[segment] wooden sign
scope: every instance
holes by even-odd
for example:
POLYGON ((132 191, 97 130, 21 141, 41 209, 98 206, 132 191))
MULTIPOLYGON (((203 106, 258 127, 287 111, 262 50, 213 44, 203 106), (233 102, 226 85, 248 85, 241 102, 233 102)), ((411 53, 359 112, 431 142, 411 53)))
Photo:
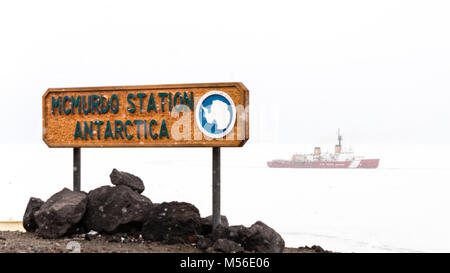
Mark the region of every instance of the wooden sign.
POLYGON ((243 146, 249 137, 249 93, 246 87, 241 83, 204 83, 200 84, 188 84, 100 87, 74 88, 49 88, 43 96, 43 140, 50 147, 166 147, 170 146, 185 147, 236 147, 243 146))

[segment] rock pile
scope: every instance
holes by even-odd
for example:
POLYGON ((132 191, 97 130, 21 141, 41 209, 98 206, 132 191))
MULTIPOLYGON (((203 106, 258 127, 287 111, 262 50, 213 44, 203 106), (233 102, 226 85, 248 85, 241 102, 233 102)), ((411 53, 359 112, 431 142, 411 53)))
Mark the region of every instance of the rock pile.
POLYGON ((209 251, 213 250, 225 252, 241 252, 245 250, 247 251, 263 253, 280 253, 284 251, 285 243, 281 236, 274 230, 262 222, 258 221, 248 228, 242 225, 238 225, 230 226, 222 224, 217 227, 209 234, 198 236, 197 247, 209 251))
POLYGON ((97 233, 119 238, 130 236, 149 241, 158 241, 170 244, 180 243, 195 244, 197 248, 210 252, 225 252, 230 253, 247 251, 252 252, 274 253, 283 252, 285 243, 281 236, 274 230, 262 222, 258 221, 248 228, 241 225, 229 226, 226 216, 221 216, 221 224, 213 230, 211 216, 202 218, 198 210, 194 205, 183 202, 164 202, 160 204, 155 204, 148 198, 142 194, 145 188, 141 179, 135 175, 114 169, 110 175, 111 183, 116 186, 102 186, 87 193, 83 192, 75 192, 65 188, 52 196, 45 202, 37 198, 30 198, 23 219, 24 228, 29 232, 35 232, 43 238, 58 238, 76 233, 89 239, 94 239, 97 233))
POLYGON ((122 232, 128 232, 134 229, 140 229, 144 220, 151 210, 153 206, 151 200, 135 191, 131 188, 122 184, 114 187, 108 186, 103 186, 93 190, 87 194, 88 203, 84 217, 82 221, 82 225, 87 231, 94 230, 98 232, 105 232, 109 233, 122 232))

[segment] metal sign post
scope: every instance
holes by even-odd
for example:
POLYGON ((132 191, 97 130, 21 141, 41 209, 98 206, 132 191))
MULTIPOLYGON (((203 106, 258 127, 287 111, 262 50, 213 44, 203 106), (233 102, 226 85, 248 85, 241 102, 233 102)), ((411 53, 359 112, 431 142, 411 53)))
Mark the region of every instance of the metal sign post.
POLYGON ((213 165, 212 163, 213 175, 213 182, 212 180, 213 186, 213 196, 212 200, 213 210, 212 218, 213 228, 214 229, 221 223, 220 204, 220 147, 213 147, 212 150, 212 157, 213 165))
POLYGON ((81 181, 80 183, 81 177, 81 148, 73 148, 73 190, 76 191, 81 191, 81 181))

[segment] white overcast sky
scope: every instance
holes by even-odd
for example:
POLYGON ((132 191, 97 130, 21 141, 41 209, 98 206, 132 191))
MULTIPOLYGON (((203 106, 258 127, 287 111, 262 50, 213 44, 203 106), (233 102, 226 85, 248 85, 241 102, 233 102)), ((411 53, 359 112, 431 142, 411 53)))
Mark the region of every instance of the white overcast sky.
POLYGON ((385 144, 446 144, 450 138, 450 1, 440 1, 197 1, 0 1, 0 105, 1 143, 41 143, 41 119, 42 95, 48 87, 62 87, 239 81, 243 82, 250 90, 251 139, 255 142, 281 142, 300 143, 333 138, 338 126, 354 143, 385 144))

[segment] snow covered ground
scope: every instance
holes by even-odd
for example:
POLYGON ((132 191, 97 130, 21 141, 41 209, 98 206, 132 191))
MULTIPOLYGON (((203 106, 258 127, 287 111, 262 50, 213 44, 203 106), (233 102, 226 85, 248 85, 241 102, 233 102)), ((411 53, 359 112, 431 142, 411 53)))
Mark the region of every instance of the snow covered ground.
MULTIPOLYGON (((375 155, 381 158, 380 167, 374 170, 318 169, 271 169, 266 166, 266 161, 276 158, 289 158, 295 150, 292 145, 265 145, 248 143, 244 148, 222 148, 222 214, 227 215, 230 224, 250 225, 257 220, 262 220, 282 234, 288 246, 293 247, 316 244, 333 251, 356 252, 450 252, 450 220, 448 216, 450 184, 450 168, 445 160, 450 151, 449 147, 421 147, 413 148, 387 147, 379 148, 358 146, 356 155, 375 155)), ((106 149, 82 149, 82 190, 88 191, 102 185, 110 184, 109 175, 113 167, 138 175, 143 179, 146 187, 144 194, 154 202, 173 201, 186 201, 197 205, 203 217, 211 213, 211 148, 174 149, 170 148, 106 149)), ((0 220, 20 220, 22 216, 29 197, 33 196, 45 199, 64 187, 72 188, 72 149, 50 149, 43 144, 1 145, 0 170, 0 220)))

